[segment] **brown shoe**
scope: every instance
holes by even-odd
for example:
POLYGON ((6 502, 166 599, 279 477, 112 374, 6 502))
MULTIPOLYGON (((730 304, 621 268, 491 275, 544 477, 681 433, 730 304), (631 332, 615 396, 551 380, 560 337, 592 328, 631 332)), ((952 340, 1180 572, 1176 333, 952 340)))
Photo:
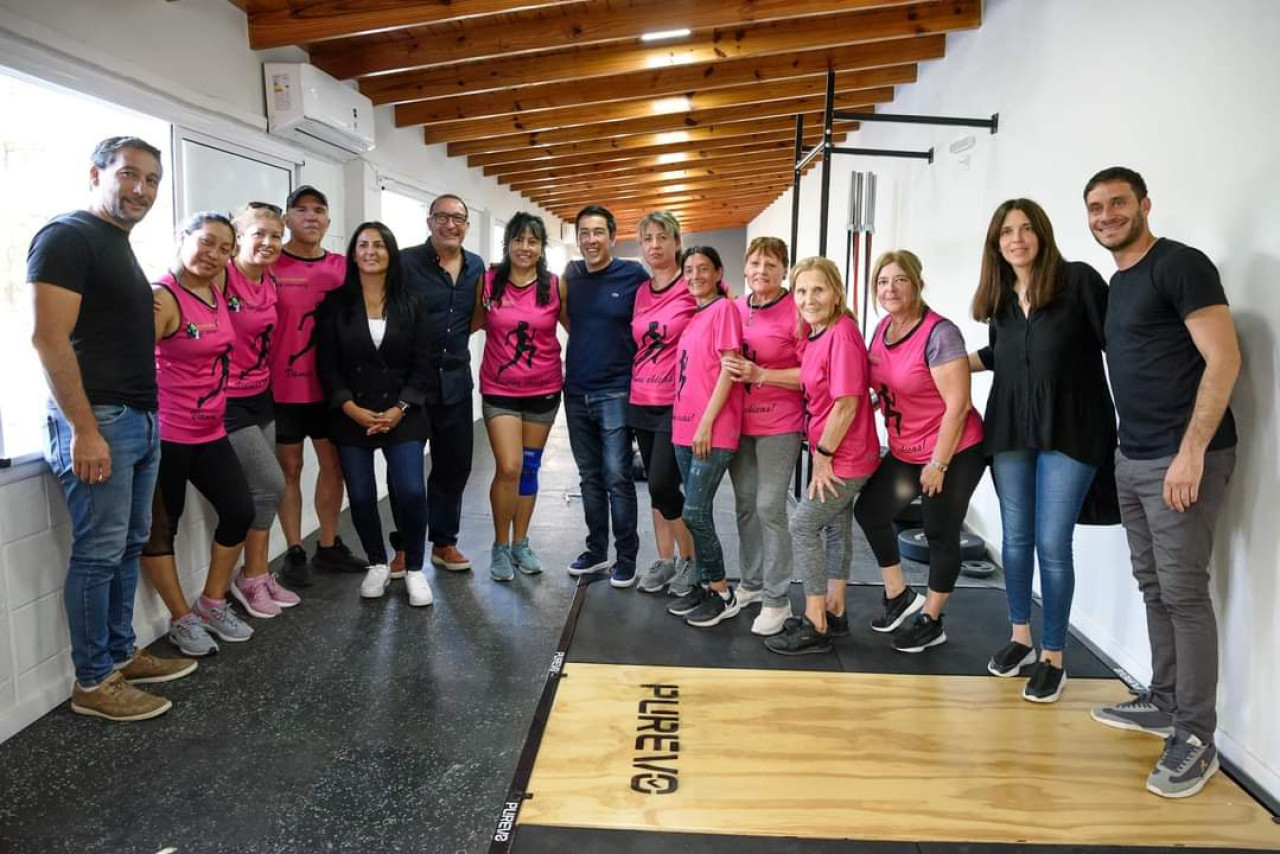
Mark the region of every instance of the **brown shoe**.
POLYGON ((470 560, 453 545, 447 546, 433 546, 431 554, 431 563, 451 571, 465 571, 471 569, 472 565, 470 560))
POLYGON ((172 681, 188 675, 197 669, 198 664, 195 660, 187 658, 159 658, 144 650, 135 648, 132 660, 119 671, 130 684, 156 683, 172 681))
POLYGON ((171 701, 145 692, 130 685, 120 672, 114 672, 94 690, 86 691, 77 684, 73 689, 71 708, 74 713, 121 722, 146 720, 166 713, 172 706, 171 701))
POLYGON ((390 578, 395 579, 404 578, 407 570, 406 561, 406 553, 402 550, 397 550, 389 566, 390 570, 390 578))

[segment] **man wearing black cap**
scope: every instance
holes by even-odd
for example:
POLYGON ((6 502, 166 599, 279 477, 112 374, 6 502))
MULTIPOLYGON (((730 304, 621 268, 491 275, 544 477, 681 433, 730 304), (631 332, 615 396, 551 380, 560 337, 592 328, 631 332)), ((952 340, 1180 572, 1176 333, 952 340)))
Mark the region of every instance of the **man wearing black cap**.
POLYGON ((364 572, 367 564, 353 555, 336 534, 344 489, 338 453, 327 434, 328 414, 316 368, 316 311, 327 292, 342 285, 346 270, 345 255, 325 251, 321 244, 330 224, 326 195, 306 184, 291 192, 284 215, 290 237, 273 269, 278 284, 277 323, 272 356, 272 390, 275 407, 277 456, 285 476, 286 488, 278 513, 288 546, 281 577, 288 583, 299 587, 311 584, 311 566, 330 571, 364 572), (320 541, 310 565, 301 543, 303 441, 310 437, 320 467, 313 496, 320 527, 320 541))

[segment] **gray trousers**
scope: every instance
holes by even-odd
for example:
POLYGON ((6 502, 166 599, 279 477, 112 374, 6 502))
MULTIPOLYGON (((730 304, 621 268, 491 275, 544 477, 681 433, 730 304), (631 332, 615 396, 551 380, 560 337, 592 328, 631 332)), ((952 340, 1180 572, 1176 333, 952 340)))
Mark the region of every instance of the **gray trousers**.
POLYGON ((798 568, 806 596, 825 595, 828 580, 848 580, 852 558, 853 504, 868 477, 845 480, 844 485, 837 487, 837 495, 820 502, 804 497, 791 519, 790 528, 798 568))
POLYGON ((263 427, 250 426, 229 433, 228 438, 247 480, 254 507, 254 518, 250 530, 259 531, 270 530, 285 489, 285 479, 275 453, 275 422, 271 421, 263 427))
POLYGON ((1116 477, 1121 515, 1130 548, 1133 573, 1144 599, 1152 658, 1151 702, 1172 715, 1177 730, 1194 734, 1207 743, 1212 742, 1216 728, 1216 696, 1218 677, 1218 642, 1216 621, 1210 596, 1208 567, 1212 551, 1213 527, 1235 464, 1235 448, 1206 452, 1198 501, 1183 514, 1167 508, 1163 499, 1163 481, 1173 457, 1136 461, 1116 452, 1116 477))
POLYGON ((750 590, 764 589, 763 605, 768 608, 789 605, 788 589, 793 577, 792 542, 788 527, 787 497, 801 443, 799 432, 758 437, 743 436, 728 470, 734 491, 739 543, 741 587, 750 590))

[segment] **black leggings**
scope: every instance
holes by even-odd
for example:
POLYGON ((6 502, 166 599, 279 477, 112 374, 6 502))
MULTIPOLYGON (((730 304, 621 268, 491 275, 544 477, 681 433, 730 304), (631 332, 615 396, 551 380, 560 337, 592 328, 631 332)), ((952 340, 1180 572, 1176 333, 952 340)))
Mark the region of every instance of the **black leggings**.
POLYGON ((226 436, 212 442, 192 445, 162 441, 160 466, 153 501, 153 512, 150 538, 142 553, 148 556, 174 555, 174 539, 185 504, 187 482, 191 483, 212 504, 218 518, 213 540, 219 546, 234 547, 244 542, 254 518, 255 510, 249 487, 238 458, 226 436))
MULTIPOLYGON (((929 589, 941 593, 952 593, 961 568, 960 535, 971 496, 985 471, 986 463, 981 442, 953 456, 945 476, 941 493, 922 497, 923 528, 929 545, 929 589)), ((904 462, 890 455, 885 456, 860 493, 854 508, 855 518, 866 536, 880 566, 889 567, 900 563, 897 535, 892 524, 894 518, 922 492, 920 482, 923 465, 904 462)))
POLYGON ((668 521, 678 520, 682 518, 684 499, 681 489, 681 479, 674 453, 670 432, 660 432, 641 429, 634 429, 648 480, 648 486, 652 506, 668 521))

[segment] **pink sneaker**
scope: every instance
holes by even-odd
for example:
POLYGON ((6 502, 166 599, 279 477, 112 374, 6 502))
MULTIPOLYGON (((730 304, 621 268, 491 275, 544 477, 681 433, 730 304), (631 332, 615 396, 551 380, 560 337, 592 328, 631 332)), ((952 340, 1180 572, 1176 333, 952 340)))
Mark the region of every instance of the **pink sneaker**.
POLYGON ((265 577, 265 585, 272 601, 281 608, 291 608, 302 602, 300 596, 280 585, 274 574, 268 573, 265 577))
POLYGON ((281 613, 281 607, 273 600, 268 588, 266 580, 270 575, 259 576, 248 578, 239 574, 234 580, 231 586, 230 591, 246 610, 249 615, 258 618, 271 618, 277 616, 281 613))

